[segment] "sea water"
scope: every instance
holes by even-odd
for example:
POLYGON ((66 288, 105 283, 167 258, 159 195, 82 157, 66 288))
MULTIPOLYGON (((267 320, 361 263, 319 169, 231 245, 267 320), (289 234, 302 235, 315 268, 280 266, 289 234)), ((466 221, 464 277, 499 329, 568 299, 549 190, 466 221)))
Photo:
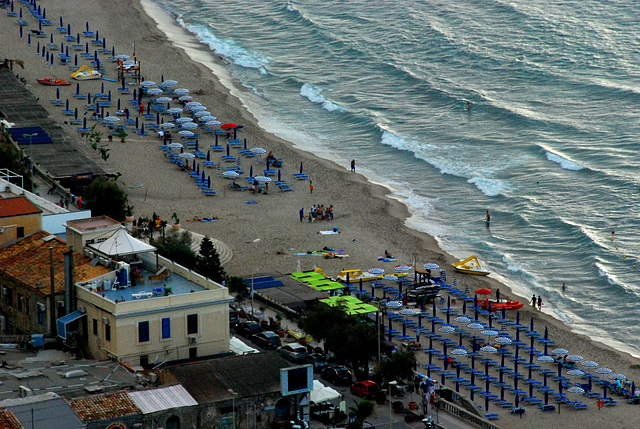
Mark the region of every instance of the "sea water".
POLYGON ((235 92, 265 128, 295 143, 298 147, 335 161, 347 169, 355 158, 358 172, 387 187, 412 210, 408 226, 435 236, 444 249, 461 258, 475 253, 492 273, 522 296, 543 295, 544 308, 579 332, 640 356, 640 332, 634 330, 640 305, 640 241, 637 228, 640 198, 638 105, 640 101, 640 71, 637 5, 633 1, 559 0, 467 0, 451 1, 239 0, 154 0, 172 19, 228 65, 224 72, 247 91, 235 92), (491 211, 491 226, 485 224, 485 210, 491 211))

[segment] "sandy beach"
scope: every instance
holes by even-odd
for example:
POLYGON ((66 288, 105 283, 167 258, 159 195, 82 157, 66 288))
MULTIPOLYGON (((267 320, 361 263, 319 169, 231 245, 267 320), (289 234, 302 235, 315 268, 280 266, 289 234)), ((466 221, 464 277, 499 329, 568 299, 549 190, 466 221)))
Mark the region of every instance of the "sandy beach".
MULTIPOLYGON (((297 270, 298 262, 304 271, 319 267, 332 277, 343 269, 393 268, 396 263, 379 262, 376 258, 388 250, 396 256, 398 264, 434 262, 445 268, 450 280, 455 276, 450 264, 456 260, 440 250, 432 237, 407 228, 404 223, 410 212, 401 202, 386 197, 388 189, 370 183, 361 175, 351 173, 348 168, 295 149, 295 145, 263 131, 252 116, 218 79, 212 70, 222 70, 223 63, 180 28, 170 25, 170 17, 164 15, 163 29, 172 33, 189 52, 172 44, 138 1, 115 0, 110 2, 86 1, 69 6, 64 0, 53 0, 46 3, 48 17, 55 23, 61 15, 72 27, 72 33, 83 30, 86 21, 106 39, 108 48, 115 44, 117 54, 132 55, 135 42, 135 55, 141 62, 143 76, 149 80, 174 79, 223 122, 243 124, 237 138, 247 139, 249 147, 261 146, 283 160, 282 175, 291 185, 293 192, 282 192, 272 185, 267 195, 235 191, 226 187, 230 180, 218 176, 217 170, 207 169, 217 196, 205 197, 187 174, 169 161, 158 147, 163 142, 152 133, 143 137, 129 133, 125 143, 104 141, 111 150, 108 164, 121 173, 120 181, 126 189, 136 217, 150 217, 153 212, 168 220, 174 212, 179 216, 183 228, 221 240, 233 249, 233 257, 225 268, 230 275, 249 276, 253 273, 290 272, 297 270), (334 205, 334 221, 299 222, 299 210, 316 204, 334 205), (325 259, 320 256, 293 254, 320 250, 325 247, 342 250, 350 257, 342 259, 325 259), (309 182, 292 177, 299 171, 301 161, 315 189, 310 193, 309 182), (215 222, 186 221, 194 217, 218 216, 215 222), (319 234, 335 227, 341 232, 336 235, 319 234), (247 204, 246 200, 255 200, 258 204, 247 204)), ((25 61, 25 69, 15 69, 55 119, 72 134, 77 134, 75 126, 67 124, 61 110, 47 101, 55 97, 55 88, 37 85, 36 78, 53 77, 70 79, 69 68, 56 62, 49 68, 36 53, 35 38, 28 47, 25 35, 21 40, 15 20, 2 13, 0 56, 25 61)), ((579 411, 563 408, 561 413, 545 413, 530 405, 523 419, 508 415, 507 410, 500 410, 499 426, 507 428, 623 427, 633 420, 638 408, 620 400, 618 406, 598 410, 595 399, 579 398, 589 405, 589 410, 579 411)), ((549 327, 549 336, 557 345, 640 383, 640 360, 570 332, 569 328, 549 315, 526 304, 520 313, 525 324, 532 316, 539 331, 549 327)), ((500 288, 502 297, 513 296, 508 286, 492 279, 456 274, 459 288, 500 288)), ((81 82, 81 93, 98 93, 102 83, 117 97, 118 83, 98 80, 81 82)), ((242 169, 261 171, 265 166, 264 154, 261 159, 242 159, 242 169)), ((74 85, 61 89, 61 98, 68 98, 84 115, 83 102, 73 99, 74 85)), ((115 65, 102 56, 110 79, 116 79, 115 65)), ((215 142, 212 136, 199 139, 201 146, 207 147, 215 142)), ((130 108, 129 96, 122 96, 122 103, 130 108)), ((153 14, 158 13, 154 6, 144 4, 153 14)), ((55 34, 57 44, 63 37, 55 34)), ((46 29, 55 32, 55 25, 46 29)))

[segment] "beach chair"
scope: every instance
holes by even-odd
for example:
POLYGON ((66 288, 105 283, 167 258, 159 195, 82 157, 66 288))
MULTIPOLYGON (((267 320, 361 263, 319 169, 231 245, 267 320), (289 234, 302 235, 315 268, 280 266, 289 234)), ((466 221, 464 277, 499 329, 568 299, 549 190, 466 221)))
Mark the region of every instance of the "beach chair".
POLYGON ((555 405, 553 404, 539 404, 538 407, 543 411, 555 411, 555 405))
POLYGON ((286 184, 281 184, 277 186, 279 187, 279 188, 282 192, 286 192, 293 191, 293 189, 289 186, 286 184))

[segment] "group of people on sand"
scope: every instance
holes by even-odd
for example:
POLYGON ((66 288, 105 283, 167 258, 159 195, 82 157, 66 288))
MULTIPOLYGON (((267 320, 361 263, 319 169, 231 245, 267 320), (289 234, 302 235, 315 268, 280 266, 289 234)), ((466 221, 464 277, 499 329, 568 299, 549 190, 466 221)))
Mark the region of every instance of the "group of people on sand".
POLYGON ((542 298, 539 294, 537 298, 535 294, 534 293, 531 300, 531 304, 535 310, 536 308, 540 311, 543 304, 542 303, 542 298))
POLYGON ((321 220, 333 220, 334 216, 333 209, 333 205, 326 207, 322 204, 312 205, 312 206, 309 212, 309 221, 311 222, 321 220))

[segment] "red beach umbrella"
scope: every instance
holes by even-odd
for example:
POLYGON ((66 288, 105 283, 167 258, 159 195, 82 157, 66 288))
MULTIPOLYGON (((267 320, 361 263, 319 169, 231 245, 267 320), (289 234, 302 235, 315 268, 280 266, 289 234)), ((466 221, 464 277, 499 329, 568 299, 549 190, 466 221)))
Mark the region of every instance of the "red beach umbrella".
POLYGON ((484 295, 488 295, 492 293, 492 292, 490 289, 486 288, 480 288, 475 291, 476 294, 484 295))
POLYGON ((239 126, 237 124, 233 123, 228 123, 221 125, 222 130, 223 129, 227 129, 236 128, 239 126))

